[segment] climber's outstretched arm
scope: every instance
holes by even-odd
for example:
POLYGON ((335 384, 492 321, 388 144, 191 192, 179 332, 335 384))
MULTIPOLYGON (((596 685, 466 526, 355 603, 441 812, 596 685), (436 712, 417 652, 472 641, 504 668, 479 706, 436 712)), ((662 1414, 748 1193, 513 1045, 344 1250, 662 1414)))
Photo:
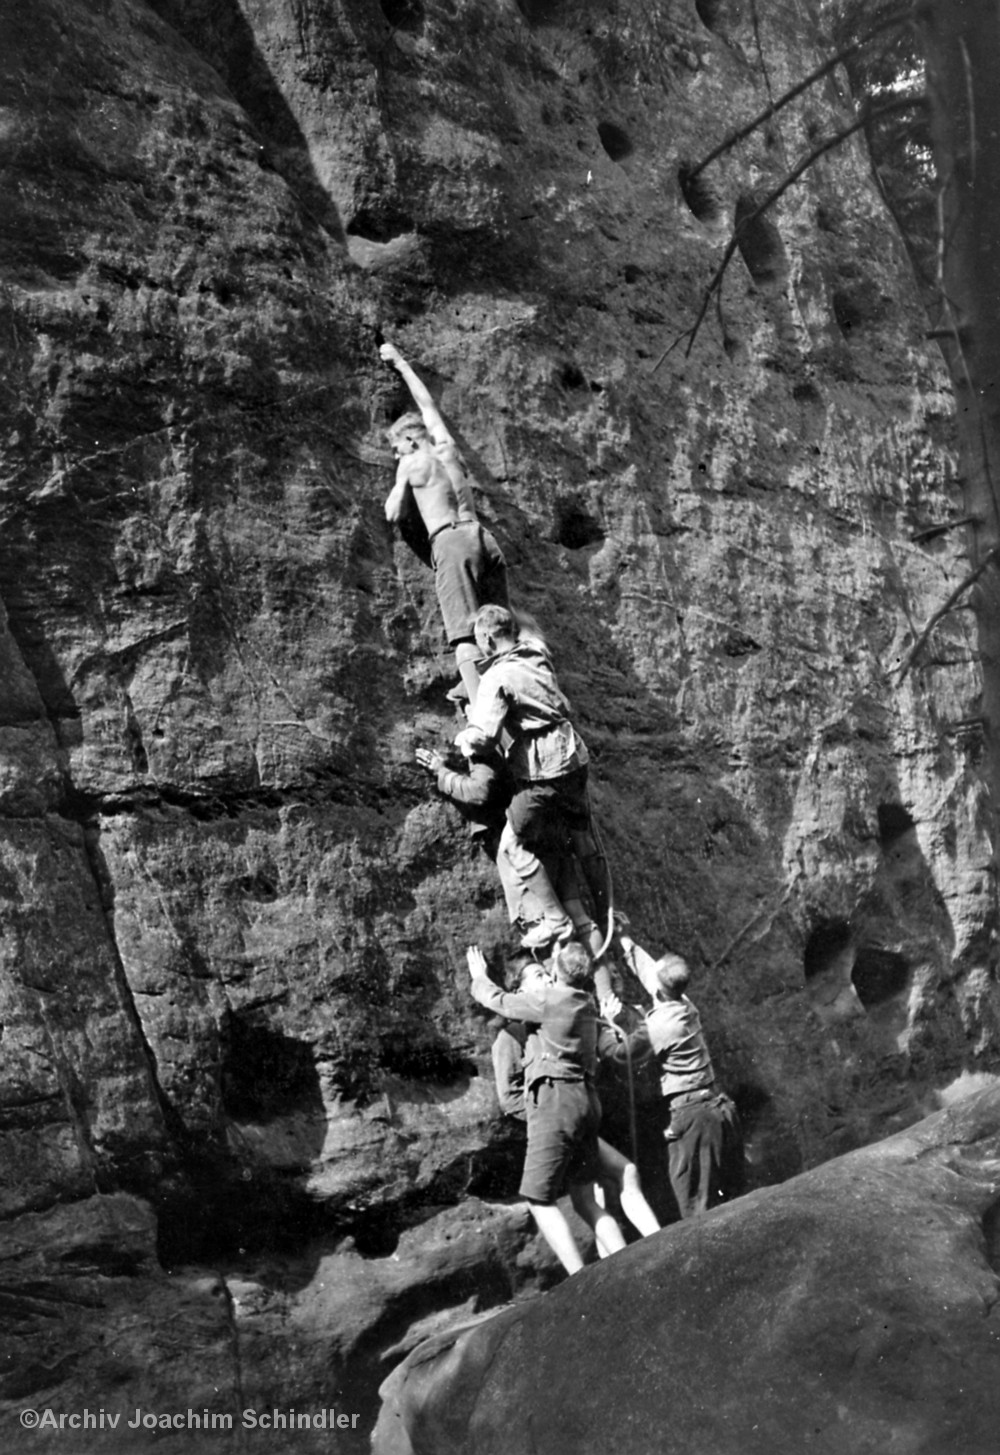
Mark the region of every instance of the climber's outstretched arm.
POLYGON ((659 962, 626 934, 619 932, 618 941, 629 967, 655 1003, 658 997, 659 987, 657 968, 659 962))
POLYGON ((467 949, 467 961, 471 979, 470 987, 473 997, 483 1006, 506 1019, 540 1024, 545 1016, 547 982, 541 982, 530 989, 522 989, 518 991, 504 991, 489 979, 486 960, 478 944, 467 949))
POLYGON ((406 383, 412 398, 422 417, 425 426, 435 445, 454 445, 454 441, 427 387, 393 344, 384 342, 380 348, 380 356, 395 367, 406 383))

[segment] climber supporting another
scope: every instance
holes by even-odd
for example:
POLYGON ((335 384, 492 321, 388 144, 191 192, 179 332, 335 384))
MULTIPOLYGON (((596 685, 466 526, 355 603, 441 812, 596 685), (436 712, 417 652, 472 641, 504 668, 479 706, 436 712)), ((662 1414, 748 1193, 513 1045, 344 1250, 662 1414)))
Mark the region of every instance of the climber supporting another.
MULTIPOLYGON (((535 1027, 527 1023, 507 1020, 494 1038, 491 1051, 498 1102, 504 1115, 522 1124, 526 1122, 525 1080, 530 1078, 533 1059, 539 1049, 535 1027)), ((644 1195, 637 1167, 602 1137, 598 1137, 597 1147, 600 1186, 605 1196, 610 1192, 617 1195, 623 1214, 641 1236, 647 1236, 659 1230, 660 1224, 644 1195)), ((518 985, 526 985, 544 973, 535 962, 529 961, 521 970, 518 985)), ((604 1248, 598 1244, 599 1255, 606 1256, 604 1248)), ((605 1028, 601 1037, 609 1034, 605 1028)))
MULTIPOLYGON (((569 719, 570 705, 559 688, 549 656, 536 637, 522 637, 510 612, 500 606, 486 605, 475 616, 475 639, 483 654, 491 660, 480 680, 478 696, 468 715, 468 725, 455 740, 461 749, 474 752, 498 743, 505 731, 509 738, 507 761, 516 785, 498 851, 543 908, 543 918, 522 943, 530 949, 571 938, 575 925, 558 898, 537 853, 548 841, 555 819, 564 826, 589 888, 598 919, 608 912, 606 867, 592 836, 587 788, 588 750, 569 719)), ((581 927, 599 946, 602 937, 591 920, 581 927)), ((611 987, 602 966, 598 967, 602 995, 611 987)))
MULTIPOLYGON (((536 900, 529 885, 522 881, 505 854, 498 852, 506 820, 506 811, 516 788, 499 748, 493 745, 462 743, 465 771, 454 771, 439 751, 418 747, 415 759, 434 776, 438 792, 455 804, 468 823, 473 844, 483 848, 498 870, 510 922, 530 932, 544 916, 545 906, 536 900)), ((545 845, 538 845, 538 855, 554 893, 584 942, 599 942, 591 948, 598 949, 601 937, 583 903, 572 848, 562 818, 553 818, 545 845)), ((610 982, 602 979, 601 993, 610 991, 610 982)))
MULTIPOLYGON (((634 1059, 652 1050, 659 1064, 670 1181, 682 1219, 693 1217, 742 1191, 745 1171, 742 1130, 733 1101, 718 1086, 697 1010, 686 994, 691 971, 681 956, 669 953, 655 961, 626 935, 618 936, 625 956, 655 1002, 640 1028, 622 1038, 621 1049, 634 1059)), ((602 1012, 613 1020, 623 1008, 613 995, 602 1000, 602 1012)))
POLYGON ((482 848, 497 867, 510 923, 528 925, 538 921, 543 911, 499 849, 506 822, 506 811, 514 791, 514 786, 504 759, 496 746, 462 744, 462 755, 467 765, 465 771, 454 771, 439 752, 422 748, 416 750, 416 760, 434 775, 438 792, 455 804, 468 822, 470 835, 475 845, 482 848))
POLYGON ((506 563, 496 540, 478 521, 470 485, 453 439, 428 390, 395 346, 385 342, 380 349, 381 358, 399 370, 420 413, 408 412, 393 422, 387 433, 398 459, 395 483, 385 503, 386 518, 404 531, 410 506, 415 502, 429 545, 429 561, 435 573, 435 587, 449 645, 455 649, 457 667, 471 702, 475 701, 478 678, 473 623, 476 611, 486 603, 508 604, 506 563))
POLYGON ((472 994, 478 1002, 501 1017, 537 1024, 536 1045, 525 1073, 527 1144, 520 1193, 528 1202, 537 1227, 569 1275, 583 1268, 583 1259, 557 1201, 566 1183, 575 1209, 593 1229, 598 1245, 607 1254, 625 1247, 623 1235, 615 1219, 597 1204, 593 1185, 600 1177, 597 1136, 601 1109, 594 1087, 599 1018, 590 992, 592 969, 588 952, 578 943, 555 950, 552 959, 552 980, 539 973, 515 992, 503 991, 488 978, 485 958, 477 945, 467 951, 472 994))

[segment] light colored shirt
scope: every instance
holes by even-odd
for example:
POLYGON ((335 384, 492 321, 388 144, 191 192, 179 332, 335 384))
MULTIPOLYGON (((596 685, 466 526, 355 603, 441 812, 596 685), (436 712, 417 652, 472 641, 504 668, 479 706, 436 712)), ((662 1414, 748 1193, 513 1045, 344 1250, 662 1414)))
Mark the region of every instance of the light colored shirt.
POLYGON ((485 976, 475 976, 471 982, 471 994, 482 1005, 507 1019, 527 1022, 538 1027, 525 1060, 525 1084, 527 1089, 544 1077, 569 1081, 592 1080, 596 1071, 598 1028, 598 1015, 594 1001, 587 991, 558 982, 541 982, 514 992, 503 991, 485 976))
POLYGON ((666 1096, 710 1086, 714 1081, 714 1072, 697 1009, 685 995, 678 1000, 660 1000, 645 1017, 645 1026, 651 1046, 659 1061, 662 1093, 666 1096))
POLYGON ((589 759, 588 749, 569 721, 570 705, 559 688, 549 657, 536 643, 525 642, 498 656, 481 678, 474 707, 469 715, 469 727, 459 736, 483 747, 497 743, 505 729, 512 740, 506 757, 517 782, 543 781, 561 777, 585 765, 589 759))

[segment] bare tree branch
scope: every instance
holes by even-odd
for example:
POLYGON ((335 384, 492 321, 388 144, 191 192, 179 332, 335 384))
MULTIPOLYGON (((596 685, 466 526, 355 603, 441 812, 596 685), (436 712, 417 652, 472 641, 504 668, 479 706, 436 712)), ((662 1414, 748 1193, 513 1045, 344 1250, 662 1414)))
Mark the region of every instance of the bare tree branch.
POLYGON ((969 117, 970 149, 970 186, 974 186, 976 179, 977 146, 976 133, 976 112, 971 62, 964 38, 959 37, 959 46, 962 57, 966 83, 968 113, 969 117))
POLYGON ((756 220, 825 153, 833 149, 868 124, 872 118, 913 107, 922 103, 922 98, 908 96, 874 107, 866 106, 863 114, 850 125, 825 140, 811 151, 763 200, 758 206, 743 219, 732 235, 717 270, 706 287, 698 315, 693 325, 677 337, 661 354, 652 366, 650 373, 655 373, 664 360, 682 340, 688 339, 686 354, 690 354, 713 295, 720 287, 729 264, 738 248, 744 232, 756 220))
POLYGON ((975 515, 966 515, 953 521, 935 524, 922 529, 910 536, 910 541, 915 544, 938 537, 962 526, 970 524, 982 524, 982 517, 975 515))
POLYGON ((907 5, 875 25, 860 39, 844 47, 742 127, 731 133, 698 164, 685 172, 685 180, 690 182, 716 159, 755 131, 780 110, 824 77, 840 63, 866 45, 877 35, 885 30, 904 24, 914 11, 912 5, 907 5))
POLYGON ((931 616, 900 669, 896 685, 900 687, 915 659, 926 643, 935 627, 955 606, 960 599, 975 583, 993 563, 1000 559, 1000 546, 995 546, 987 553, 977 567, 964 578, 941 606, 931 616))
MULTIPOLYGON (((940 294, 948 328, 939 332, 954 345, 964 384, 973 398, 975 394, 970 367, 964 345, 968 338, 968 330, 959 322, 957 307, 944 288, 946 254, 951 239, 946 237, 944 223, 944 194, 953 182, 953 174, 943 180, 939 188, 937 200, 939 245, 937 262, 940 294)), ((983 418, 980 413, 979 428, 983 468, 996 527, 1000 532, 1000 499, 993 474, 988 436, 983 418)), ((953 224, 953 235, 957 235, 959 223, 957 214, 953 224)), ((958 375, 958 369, 948 360, 953 376, 958 375)), ((963 50, 963 59, 967 61, 967 51, 963 50)), ((973 138, 972 147, 975 151, 975 143, 973 138)))
POLYGON ((895 223, 918 282, 930 292, 935 288, 934 279, 930 274, 898 205, 890 189, 886 184, 877 161, 873 136, 869 127, 866 131, 872 176, 883 203, 895 223))

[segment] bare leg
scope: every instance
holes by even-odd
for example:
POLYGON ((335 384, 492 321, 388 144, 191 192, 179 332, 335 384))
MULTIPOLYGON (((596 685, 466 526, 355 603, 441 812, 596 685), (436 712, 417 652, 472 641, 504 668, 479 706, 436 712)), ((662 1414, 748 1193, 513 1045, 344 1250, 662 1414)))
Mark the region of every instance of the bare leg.
MULTIPOLYGON (((594 1184, 594 1192, 595 1200, 602 1209, 607 1209, 607 1193, 604 1186, 599 1182, 594 1184)), ((608 1252, 601 1243, 597 1242, 596 1245, 599 1259, 603 1259, 610 1256, 608 1252)))
POLYGON ((548 1204, 528 1202, 529 1208, 540 1233, 567 1273, 571 1275, 581 1270, 583 1266, 583 1261, 565 1216, 556 1204, 548 1204))
POLYGON ((631 1163, 627 1163, 619 1195, 623 1213, 642 1236, 647 1236, 660 1230, 659 1222, 643 1194, 637 1168, 631 1163))
POLYGON ((602 1178, 617 1184, 622 1211, 628 1220, 643 1237, 659 1230, 661 1226, 643 1194, 637 1168, 623 1154, 599 1137, 598 1142, 598 1159, 602 1178))
POLYGON ((570 1185, 570 1196, 574 1207, 578 1214, 592 1228, 599 1247, 603 1249, 609 1254, 622 1250, 626 1246, 624 1237, 619 1226, 613 1217, 599 1206, 595 1196, 593 1185, 588 1183, 570 1185))
MULTIPOLYGON (((606 1185, 601 1182, 596 1182, 593 1187, 595 1200, 599 1207, 607 1211, 609 1205, 608 1198, 617 1194, 617 1187, 610 1184, 606 1185)), ((602 1260, 610 1256, 609 1250, 599 1241, 595 1240, 598 1257, 602 1260)))

